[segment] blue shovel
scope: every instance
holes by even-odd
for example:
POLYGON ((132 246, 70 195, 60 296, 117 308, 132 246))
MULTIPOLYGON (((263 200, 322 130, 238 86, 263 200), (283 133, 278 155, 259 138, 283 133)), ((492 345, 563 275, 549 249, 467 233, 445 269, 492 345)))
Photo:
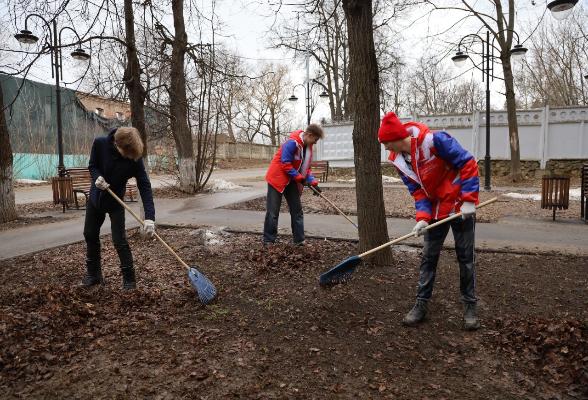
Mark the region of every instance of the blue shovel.
MULTIPOLYGON (((191 267, 185 263, 173 249, 155 232, 154 235, 164 246, 168 251, 172 253, 181 264, 186 268, 188 277, 191 284, 197 292, 200 302, 205 305, 210 303, 216 296, 217 292, 215 287, 211 281, 195 267, 191 267)), ((145 224, 138 215, 129 207, 109 188, 106 189, 115 200, 120 204, 143 226, 145 224)))
MULTIPOLYGON (((414 236, 412 232, 403 236, 381 245, 375 248, 358 255, 350 257, 328 271, 320 275, 319 282, 320 286, 325 287, 333 286, 337 284, 345 282, 351 278, 351 276, 361 262, 363 258, 376 252, 414 236)), ((428 226, 423 230, 428 230, 462 216, 462 213, 457 213, 428 226)), ((498 196, 479 204, 476 208, 481 208, 498 200, 498 196)))

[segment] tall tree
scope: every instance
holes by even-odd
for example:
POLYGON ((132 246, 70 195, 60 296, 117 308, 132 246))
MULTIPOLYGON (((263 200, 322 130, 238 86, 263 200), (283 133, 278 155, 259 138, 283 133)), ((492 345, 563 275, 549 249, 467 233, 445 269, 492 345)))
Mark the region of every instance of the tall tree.
POLYGON ((137 52, 134 28, 135 28, 133 4, 132 0, 124 0, 125 36, 127 62, 123 77, 124 82, 129 94, 129 98, 131 110, 131 123, 140 133, 144 146, 143 155, 147 156, 147 136, 145 118, 145 105, 146 92, 140 80, 141 69, 137 52))
POLYGON ((172 48, 169 91, 171 126, 172 133, 175 140, 178 157, 180 184, 180 188, 187 193, 194 193, 197 189, 193 142, 191 131, 188 122, 188 107, 186 90, 185 57, 188 45, 188 39, 185 27, 184 16, 184 4, 183 0, 172 0, 172 4, 173 20, 175 31, 172 43, 172 48))
MULTIPOLYGON (((359 229, 360 252, 375 247, 389 240, 387 229, 383 196, 380 151, 380 146, 377 136, 380 121, 379 106, 379 92, 380 94, 378 67, 373 35, 372 0, 342 0, 347 23, 350 58, 349 62, 350 78, 350 100, 352 104, 354 124, 353 132, 354 158, 356 177, 356 189, 359 229)), ((377 253, 374 260, 379 264, 391 263, 391 252, 388 250, 377 253)))
POLYGON ((0 81, 0 223, 8 222, 17 218, 15 203, 15 197, 13 183, 13 157, 9 134, 5 113, 4 100, 2 86, 0 81))

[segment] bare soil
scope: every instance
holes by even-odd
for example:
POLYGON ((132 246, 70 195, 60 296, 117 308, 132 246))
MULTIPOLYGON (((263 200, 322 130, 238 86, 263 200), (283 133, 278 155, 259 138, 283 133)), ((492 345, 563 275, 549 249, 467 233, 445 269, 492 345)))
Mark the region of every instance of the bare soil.
POLYGON ((478 253, 478 290, 482 329, 477 332, 462 331, 458 272, 453 251, 441 254, 437 283, 428 321, 416 329, 401 326, 402 315, 412 306, 420 253, 414 248, 396 247, 393 265, 378 267, 366 264, 357 271, 349 283, 326 290, 318 287, 317 275, 358 250, 353 242, 312 240, 303 248, 282 244, 263 251, 258 235, 234 234, 222 238, 227 245, 195 245, 195 231, 188 229, 159 229, 189 264, 198 264, 219 289, 218 300, 208 307, 201 307, 183 271, 156 242, 144 243, 135 235, 130 240, 138 271, 138 291, 122 292, 116 254, 107 236, 102 255, 107 286, 88 289, 75 287, 83 272, 84 244, 76 244, 0 262, 0 392, 3 398, 131 399, 136 398, 171 399, 183 398, 318 399, 337 398, 444 399, 579 399, 588 397, 588 258, 559 255, 517 255, 478 253))
MULTIPOLYGON (((540 202, 527 199, 515 199, 502 196, 498 201, 485 207, 477 216, 477 220, 481 222, 495 222, 503 218, 513 217, 534 219, 547 221, 552 219, 552 211, 540 209, 540 202)), ((384 186, 384 199, 387 217, 414 218, 415 213, 414 200, 405 187, 396 187, 384 186)), ((323 194, 336 204, 342 211, 349 215, 357 215, 356 194, 354 188, 348 188, 324 187, 323 194)), ((302 200, 303 209, 305 213, 336 214, 336 210, 321 198, 305 191, 302 200)), ((229 209, 266 211, 266 198, 262 197, 250 201, 233 204, 225 207, 229 209)), ((556 219, 580 219, 580 201, 570 201, 569 210, 556 210, 556 219)), ((480 202, 504 194, 498 192, 480 192, 480 202)), ((281 211, 288 212, 287 203, 283 199, 281 211)))
POLYGON ((17 204, 16 207, 18 218, 15 220, 4 223, 0 223, 0 231, 18 228, 26 226, 38 225, 62 221, 80 216, 79 212, 84 212, 84 210, 74 210, 76 209, 66 210, 66 214, 62 212, 62 207, 54 205, 53 202, 41 202, 39 203, 17 204))

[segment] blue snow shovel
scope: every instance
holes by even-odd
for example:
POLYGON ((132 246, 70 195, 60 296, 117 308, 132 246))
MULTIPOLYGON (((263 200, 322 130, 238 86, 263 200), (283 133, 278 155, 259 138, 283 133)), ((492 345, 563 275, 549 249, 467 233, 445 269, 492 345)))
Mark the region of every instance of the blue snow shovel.
MULTIPOLYGON (((205 305, 210 303, 216 296, 217 292, 215 287, 211 281, 195 267, 191 267, 185 263, 173 249, 155 232, 154 235, 164 246, 168 251, 172 253, 181 264, 186 268, 188 277, 191 284, 197 292, 200 302, 205 305)), ((110 194, 116 200, 143 226, 144 224, 140 217, 117 196, 109 187, 107 190, 110 194)))
MULTIPOLYGON (((359 264, 361 263, 363 258, 376 252, 414 236, 412 232, 403 236, 381 245, 375 248, 358 255, 350 257, 328 271, 319 276, 319 282, 320 286, 325 287, 333 286, 337 284, 345 282, 349 280, 359 264)), ((457 213, 428 226, 423 230, 428 230, 457 218, 461 217, 462 213, 457 213)), ((481 208, 498 200, 498 196, 479 204, 476 208, 481 208)))

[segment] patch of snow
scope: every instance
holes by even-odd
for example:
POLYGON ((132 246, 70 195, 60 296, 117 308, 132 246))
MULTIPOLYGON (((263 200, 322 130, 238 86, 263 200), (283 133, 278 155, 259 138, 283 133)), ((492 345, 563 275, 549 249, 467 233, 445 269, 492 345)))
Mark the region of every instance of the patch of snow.
POLYGON ((399 178, 394 177, 390 176, 383 175, 382 178, 383 183, 399 183, 403 181, 399 178))
POLYGON ((213 192, 224 191, 236 190, 243 189, 243 187, 222 179, 213 179, 209 182, 208 186, 209 190, 213 192))
POLYGON ((228 233, 223 230, 225 228, 217 228, 207 229, 201 228, 203 229, 198 229, 191 232, 190 235, 193 236, 196 243, 201 245, 208 246, 214 246, 219 245, 224 243, 221 237, 228 236, 228 233))
MULTIPOLYGON (((528 199, 536 201, 541 201, 541 193, 521 193, 511 192, 504 194, 504 196, 517 199, 528 199)), ((569 190, 569 200, 580 200, 580 196, 581 192, 580 188, 574 188, 569 190)))
POLYGON ((25 179, 16 179, 16 182, 24 184, 43 184, 48 182, 44 180, 25 179))
POLYGON ((337 182, 342 182, 355 183, 355 178, 351 178, 353 179, 337 179, 337 182))

